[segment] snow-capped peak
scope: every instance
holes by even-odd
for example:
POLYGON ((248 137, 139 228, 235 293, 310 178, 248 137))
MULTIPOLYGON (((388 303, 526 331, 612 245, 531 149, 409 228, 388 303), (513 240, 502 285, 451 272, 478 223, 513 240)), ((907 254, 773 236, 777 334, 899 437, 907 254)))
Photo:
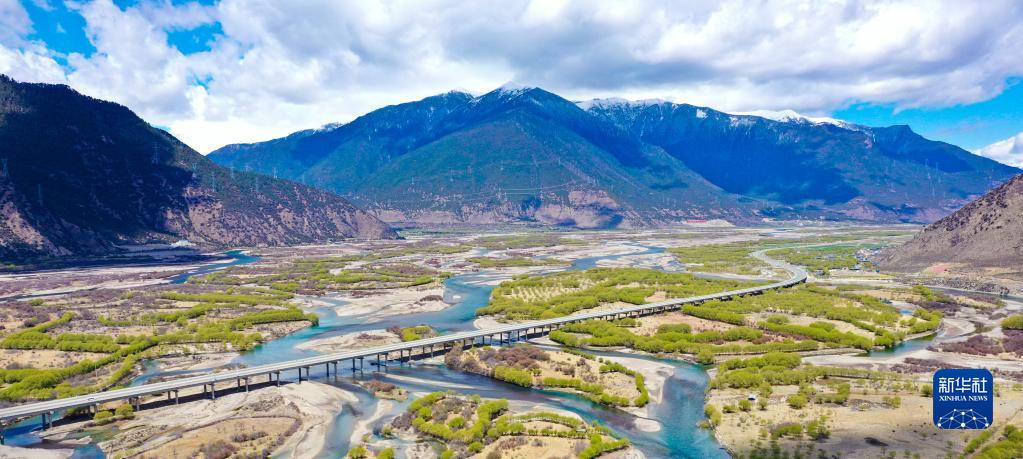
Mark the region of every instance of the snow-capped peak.
POLYGON ((533 88, 535 87, 528 86, 512 81, 508 81, 499 87, 497 90, 501 92, 508 93, 521 93, 533 88))
POLYGON ((671 102, 663 99, 652 99, 630 100, 614 97, 610 98, 598 98, 585 101, 575 101, 574 103, 580 108, 584 110, 588 110, 592 108, 607 108, 620 106, 633 107, 641 107, 653 105, 658 105, 671 102))
POLYGON ((465 94, 474 97, 478 96, 478 94, 474 93, 471 91, 463 87, 458 87, 453 89, 452 89, 445 93, 446 94, 465 94))
POLYGON ((728 112, 732 115, 745 116, 754 116, 780 122, 808 122, 814 124, 829 124, 848 129, 856 126, 854 124, 841 120, 829 117, 813 117, 802 114, 790 109, 776 111, 772 110, 757 110, 745 112, 728 112))
POLYGON ((319 127, 312 130, 314 132, 323 132, 332 131, 346 124, 347 123, 341 122, 332 122, 323 125, 319 127))

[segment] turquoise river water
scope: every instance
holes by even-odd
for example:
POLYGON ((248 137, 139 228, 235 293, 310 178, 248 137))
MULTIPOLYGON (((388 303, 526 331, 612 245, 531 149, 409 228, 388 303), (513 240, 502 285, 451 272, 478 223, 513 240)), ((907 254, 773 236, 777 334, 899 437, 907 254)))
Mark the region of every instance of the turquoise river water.
MULTIPOLYGON (((635 446, 649 457, 696 458, 722 458, 728 456, 707 431, 696 426, 703 417, 704 395, 709 378, 701 366, 678 361, 629 354, 631 358, 658 360, 673 367, 675 372, 665 382, 662 401, 651 406, 649 415, 661 424, 656 432, 643 431, 635 426, 635 417, 620 410, 599 405, 577 396, 559 392, 521 388, 482 376, 449 370, 442 365, 416 364, 389 367, 386 373, 373 374, 368 371, 361 377, 382 379, 399 385, 413 392, 430 392, 454 385, 471 388, 458 390, 492 398, 501 398, 535 404, 540 403, 576 413, 588 421, 598 421, 629 437, 635 446)), ((481 272, 454 276, 445 281, 445 300, 453 306, 440 311, 396 316, 368 323, 358 316, 338 316, 333 308, 345 304, 344 300, 327 297, 318 298, 333 304, 314 311, 321 317, 318 325, 261 345, 237 358, 233 363, 251 366, 315 355, 316 351, 295 349, 296 345, 304 341, 370 329, 427 324, 442 332, 472 329, 476 309, 487 304, 493 287, 483 282, 494 272, 481 272)), ((350 383, 352 375, 326 378, 322 367, 312 370, 312 379, 338 386, 357 395, 358 402, 344 407, 338 414, 320 457, 338 458, 348 450, 350 436, 358 420, 376 411, 379 401, 359 387, 350 383)), ((39 418, 27 420, 8 430, 8 445, 37 445, 41 441, 33 432, 40 427, 39 418)), ((664 247, 637 246, 637 252, 577 259, 567 270, 595 268, 598 261, 664 252, 664 247)), ((190 276, 202 274, 227 267, 251 263, 260 259, 237 251, 226 253, 234 259, 228 263, 211 264, 174 278, 173 283, 184 283, 190 276)), ((201 372, 161 372, 156 365, 148 364, 144 373, 133 381, 133 385, 142 384, 153 377, 183 374, 195 375, 201 372)), ((405 409, 407 402, 391 403, 391 409, 371 427, 376 433, 392 417, 405 409)), ((103 458, 103 453, 94 445, 83 445, 75 451, 75 458, 103 458)), ((930 338, 906 342, 886 354, 910 352, 926 345, 930 338)), ((673 264, 664 269, 677 272, 682 267, 673 264)), ((597 354, 614 355, 612 351, 597 354)))

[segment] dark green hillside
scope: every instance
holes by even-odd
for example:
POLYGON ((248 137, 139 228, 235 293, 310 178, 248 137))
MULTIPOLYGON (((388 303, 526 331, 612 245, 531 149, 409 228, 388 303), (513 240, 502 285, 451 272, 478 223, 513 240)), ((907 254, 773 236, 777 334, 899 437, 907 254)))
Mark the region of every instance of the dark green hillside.
POLYGON ((388 227, 338 197, 294 183, 222 168, 185 146, 169 134, 151 126, 123 106, 83 96, 65 86, 19 83, 0 75, 0 157, 5 165, 0 172, 0 257, 107 253, 120 244, 183 239, 211 246, 278 244, 357 236, 374 237, 394 235, 388 227))
POLYGON ((800 121, 781 122, 753 116, 731 115, 706 108, 666 103, 654 104, 594 104, 588 111, 626 129, 647 143, 659 146, 714 184, 729 192, 775 201, 780 204, 770 211, 782 211, 791 216, 809 209, 817 209, 825 215, 871 221, 932 221, 954 210, 971 198, 1014 175, 1018 170, 945 143, 925 139, 904 126, 881 128, 800 121))

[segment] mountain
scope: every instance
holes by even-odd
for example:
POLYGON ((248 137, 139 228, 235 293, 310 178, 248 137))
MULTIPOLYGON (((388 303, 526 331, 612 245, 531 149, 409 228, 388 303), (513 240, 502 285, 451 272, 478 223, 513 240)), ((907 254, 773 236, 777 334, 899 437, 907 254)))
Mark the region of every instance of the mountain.
POLYGON ((344 125, 313 131, 305 131, 271 142, 223 147, 208 156, 219 164, 238 169, 273 173, 344 194, 387 221, 421 223, 532 221, 587 228, 648 225, 689 218, 727 218, 735 220, 754 218, 754 207, 740 197, 724 193, 656 146, 647 145, 626 132, 579 109, 575 104, 541 89, 504 87, 479 97, 453 92, 378 110, 344 125), (684 202, 699 203, 679 208, 684 202))
POLYGON ((1018 268, 1023 255, 1023 175, 1018 175, 955 212, 925 228, 906 244, 897 247, 882 255, 881 266, 887 269, 903 271, 916 271, 937 263, 960 263, 970 267, 991 267, 1018 268))
POLYGON ((349 123, 301 132, 267 142, 223 147, 209 156, 214 162, 238 170, 256 170, 338 192, 387 221, 419 223, 533 221, 582 227, 652 226, 692 219, 720 218, 742 223, 769 217, 785 219, 816 218, 879 222, 932 222, 1020 171, 950 145, 925 139, 905 126, 874 128, 823 118, 808 118, 791 111, 754 115, 733 115, 707 108, 655 100, 634 102, 612 99, 573 103, 542 89, 508 86, 477 97, 458 91, 376 110, 349 123))
POLYGON ((952 145, 923 138, 906 126, 875 128, 829 120, 823 121, 791 117, 780 121, 754 116, 734 115, 692 105, 667 103, 639 104, 590 102, 586 110, 628 131, 646 143, 658 146, 725 191, 775 202, 777 206, 763 209, 764 214, 791 217, 822 212, 825 216, 874 222, 931 222, 951 212, 996 184, 1016 174, 1019 170, 973 154, 952 145))
POLYGON ((153 127, 122 106, 84 96, 64 85, 24 84, 0 74, 0 258, 102 254, 117 250, 117 246, 156 241, 172 242, 181 239, 212 247, 286 244, 352 237, 373 238, 397 236, 388 226, 338 196, 292 182, 228 170, 213 163, 167 133, 153 127))

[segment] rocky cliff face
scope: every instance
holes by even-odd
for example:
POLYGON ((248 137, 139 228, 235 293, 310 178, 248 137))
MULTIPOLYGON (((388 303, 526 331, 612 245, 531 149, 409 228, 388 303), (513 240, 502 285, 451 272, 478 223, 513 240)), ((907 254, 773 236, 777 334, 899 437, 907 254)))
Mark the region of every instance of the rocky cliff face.
POLYGON ((953 213, 928 226, 907 243, 882 255, 881 266, 892 270, 915 271, 937 263, 960 263, 970 267, 994 267, 1019 268, 1023 258, 1023 175, 1019 175, 953 213))
POLYGON ((186 240, 209 247, 272 245, 358 237, 366 238, 397 237, 390 227, 336 195, 287 181, 221 168, 165 132, 150 126, 123 106, 86 97, 65 86, 19 83, 0 75, 0 201, 0 258, 94 254, 102 254, 117 250, 117 246, 142 242, 186 240))

